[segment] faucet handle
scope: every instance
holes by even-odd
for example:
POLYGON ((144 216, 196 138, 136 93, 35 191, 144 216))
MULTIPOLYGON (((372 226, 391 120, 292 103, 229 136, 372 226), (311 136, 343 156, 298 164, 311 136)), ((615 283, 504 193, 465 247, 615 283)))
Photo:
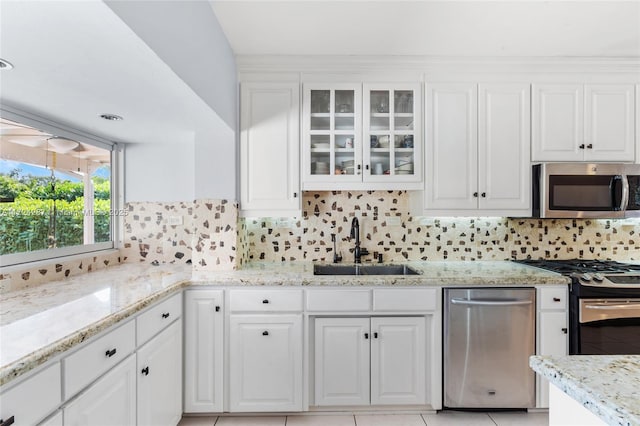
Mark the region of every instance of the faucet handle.
POLYGON ((334 252, 333 263, 337 263, 341 262, 343 258, 341 252, 339 253, 334 252))

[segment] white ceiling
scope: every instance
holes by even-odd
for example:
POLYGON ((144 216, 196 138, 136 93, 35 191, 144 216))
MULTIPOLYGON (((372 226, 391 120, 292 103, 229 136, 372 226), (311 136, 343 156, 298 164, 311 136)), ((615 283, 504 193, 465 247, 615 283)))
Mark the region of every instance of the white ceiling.
POLYGON ((14 69, 0 72, 0 96, 4 103, 111 140, 129 142, 152 143, 174 143, 191 142, 198 120, 207 120, 215 113, 103 2, 95 0, 61 1, 0 0, 0 57, 13 63, 14 69), (113 113, 124 117, 124 121, 114 122, 98 118, 101 113, 113 113))
POLYGON ((215 13, 236 55, 388 55, 569 57, 640 57, 640 1, 560 1, 477 1, 432 0, 412 1, 393 0, 381 1, 348 0, 336 1, 308 1, 304 0, 268 1, 211 0, 215 13))

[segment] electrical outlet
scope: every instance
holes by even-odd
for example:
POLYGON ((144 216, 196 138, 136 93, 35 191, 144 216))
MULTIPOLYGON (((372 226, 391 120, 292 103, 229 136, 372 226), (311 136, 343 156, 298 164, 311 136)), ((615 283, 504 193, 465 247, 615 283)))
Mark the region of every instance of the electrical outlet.
POLYGON ((386 217, 385 220, 388 226, 401 226, 402 224, 401 218, 396 216, 389 216, 391 217, 386 217))
POLYGON ((174 226, 183 224, 183 217, 181 216, 169 216, 168 219, 168 224, 174 226))

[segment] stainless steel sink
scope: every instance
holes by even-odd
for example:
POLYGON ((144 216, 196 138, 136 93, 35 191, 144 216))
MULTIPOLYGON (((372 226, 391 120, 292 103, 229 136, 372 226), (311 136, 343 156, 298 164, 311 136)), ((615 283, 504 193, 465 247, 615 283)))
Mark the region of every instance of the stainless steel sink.
POLYGON ((417 270, 405 265, 324 265, 320 265, 316 264, 314 267, 314 275, 417 275, 421 274, 417 270))

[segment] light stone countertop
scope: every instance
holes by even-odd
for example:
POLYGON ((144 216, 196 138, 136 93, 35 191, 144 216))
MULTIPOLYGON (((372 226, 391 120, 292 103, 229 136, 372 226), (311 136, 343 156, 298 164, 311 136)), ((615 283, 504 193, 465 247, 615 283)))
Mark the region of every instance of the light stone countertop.
POLYGON ((190 265, 123 264, 63 280, 2 294, 0 301, 0 386, 8 382, 143 309, 153 303, 188 286, 212 285, 239 286, 257 285, 265 286, 501 286, 555 284, 568 284, 569 280, 561 275, 511 262, 441 262, 406 262, 419 271, 421 275, 403 276, 313 276, 313 262, 253 263, 240 270, 225 272, 193 272, 190 265))
POLYGON ((539 373, 560 389, 609 425, 632 426, 640 426, 640 355, 581 355, 556 357, 546 356, 534 356, 530 358, 530 365, 534 371, 539 373))

